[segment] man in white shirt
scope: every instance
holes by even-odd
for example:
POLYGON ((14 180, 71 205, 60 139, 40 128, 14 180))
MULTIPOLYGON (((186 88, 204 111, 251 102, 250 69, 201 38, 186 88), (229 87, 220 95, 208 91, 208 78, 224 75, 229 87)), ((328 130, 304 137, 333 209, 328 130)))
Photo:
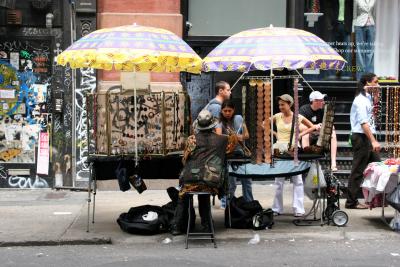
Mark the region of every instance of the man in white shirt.
POLYGON ((372 98, 369 93, 371 86, 379 86, 377 76, 372 73, 367 73, 362 76, 359 82, 355 98, 352 105, 350 114, 351 130, 351 139, 353 151, 353 159, 352 168, 348 183, 348 194, 345 207, 351 209, 365 209, 369 206, 359 203, 357 198, 363 178, 363 173, 368 164, 372 162, 380 161, 379 150, 380 152, 380 145, 374 137, 375 132, 375 124, 373 118, 373 113, 372 98))

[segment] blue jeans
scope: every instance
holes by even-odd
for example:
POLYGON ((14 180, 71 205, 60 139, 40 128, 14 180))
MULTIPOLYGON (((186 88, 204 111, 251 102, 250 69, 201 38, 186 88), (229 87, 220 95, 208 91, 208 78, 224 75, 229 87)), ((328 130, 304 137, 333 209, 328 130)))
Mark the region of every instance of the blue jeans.
POLYGON ((357 80, 359 80, 363 73, 374 73, 374 58, 375 36, 375 26, 365 26, 361 27, 359 26, 355 26, 356 46, 356 53, 357 75, 357 80))
MULTIPOLYGON (((243 178, 239 178, 241 182, 242 186, 242 194, 245 201, 249 202, 254 200, 252 192, 252 180, 250 179, 243 178)), ((237 189, 236 182, 236 177, 230 176, 228 178, 228 190, 227 194, 231 197, 235 196, 236 187, 237 189)), ((226 202, 227 196, 224 196, 221 200, 221 205, 222 207, 226 207, 226 202)))

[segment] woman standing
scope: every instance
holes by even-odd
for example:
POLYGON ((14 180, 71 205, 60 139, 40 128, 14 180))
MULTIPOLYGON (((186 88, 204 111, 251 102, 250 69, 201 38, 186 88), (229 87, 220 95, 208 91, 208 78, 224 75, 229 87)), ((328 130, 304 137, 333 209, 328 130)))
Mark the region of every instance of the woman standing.
MULTIPOLYGON (((234 103, 230 100, 226 100, 222 103, 221 110, 220 119, 220 123, 216 127, 216 133, 219 134, 226 134, 224 135, 234 134, 237 136, 238 142, 242 142, 249 138, 248 131, 242 116, 240 115, 235 115, 235 108, 234 103)), ((252 187, 252 179, 240 179, 242 186, 242 193, 245 200, 249 202, 253 200, 252 187)), ((228 180, 229 188, 229 196, 233 197, 236 189, 236 181, 235 177, 229 176, 228 180)), ((239 157, 244 157, 244 152, 242 146, 238 143, 234 150, 233 155, 239 157)), ((225 205, 224 200, 222 200, 222 207, 225 205)))
MULTIPOLYGON (((278 146, 288 146, 289 143, 294 144, 294 135, 291 143, 290 138, 292 129, 293 117, 294 114, 291 109, 294 102, 293 98, 289 94, 285 94, 278 97, 278 102, 280 113, 278 113, 273 116, 273 121, 276 125, 277 130, 276 137, 278 146)), ((304 215, 304 189, 302 175, 298 175, 292 176, 293 188, 293 202, 292 206, 295 217, 300 217, 304 215)), ((277 187, 272 209, 277 216, 283 212, 283 190, 285 178, 275 178, 275 184, 277 187)), ((304 130, 299 133, 299 141, 302 136, 315 130, 316 126, 303 116, 299 114, 298 117, 298 125, 305 125, 304 130)))

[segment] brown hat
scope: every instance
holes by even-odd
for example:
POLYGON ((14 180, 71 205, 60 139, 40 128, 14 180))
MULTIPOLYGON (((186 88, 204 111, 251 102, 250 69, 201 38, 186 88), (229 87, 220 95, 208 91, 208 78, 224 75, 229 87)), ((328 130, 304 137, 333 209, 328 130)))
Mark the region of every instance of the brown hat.
POLYGON ((286 102, 289 103, 290 106, 293 106, 294 102, 293 97, 288 94, 284 94, 282 95, 277 97, 278 100, 281 100, 286 102))

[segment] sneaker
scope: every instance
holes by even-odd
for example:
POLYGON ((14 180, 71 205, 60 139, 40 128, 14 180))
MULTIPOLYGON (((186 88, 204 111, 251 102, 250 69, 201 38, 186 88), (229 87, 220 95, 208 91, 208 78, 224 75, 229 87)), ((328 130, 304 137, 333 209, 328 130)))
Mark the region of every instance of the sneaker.
POLYGON ((207 222, 206 224, 202 224, 201 227, 201 233, 211 233, 211 229, 209 224, 207 222))
POLYGON ((172 225, 170 231, 170 232, 173 236, 182 235, 183 233, 177 225, 172 225))

